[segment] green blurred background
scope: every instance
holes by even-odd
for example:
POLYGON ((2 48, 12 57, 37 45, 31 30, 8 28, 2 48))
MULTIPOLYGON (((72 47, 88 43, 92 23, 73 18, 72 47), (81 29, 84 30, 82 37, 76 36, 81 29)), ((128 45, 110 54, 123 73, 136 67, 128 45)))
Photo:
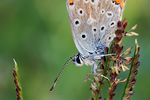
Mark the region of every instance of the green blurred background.
MULTIPOLYGON (((76 68, 74 64, 70 63, 63 73, 53 92, 49 95, 49 90, 52 85, 62 66, 67 59, 71 56, 78 52, 74 44, 71 33, 67 11, 66 6, 66 0, 0 0, 0 100, 16 100, 15 86, 13 82, 12 69, 13 71, 14 65, 13 58, 15 58, 18 64, 21 80, 23 91, 24 100, 87 100, 91 95, 91 91, 89 91, 90 81, 83 83, 83 81, 87 74, 92 69, 89 66, 77 67, 76 68)), ((141 58, 140 56, 141 65, 139 68, 139 73, 136 78, 137 78, 137 82, 135 86, 135 94, 131 98, 131 100, 150 100, 150 63, 149 59, 150 55, 150 10, 150 0, 128 0, 124 14, 124 18, 129 22, 128 29, 134 25, 138 23, 138 28, 134 31, 141 35, 137 37, 127 37, 123 40, 123 44, 126 45, 126 48, 134 46, 134 39, 138 38, 138 42, 141 47, 141 58)), ((119 97, 122 93, 122 89, 124 84, 120 84, 117 90, 119 96, 117 96, 115 100, 119 100, 119 97)))

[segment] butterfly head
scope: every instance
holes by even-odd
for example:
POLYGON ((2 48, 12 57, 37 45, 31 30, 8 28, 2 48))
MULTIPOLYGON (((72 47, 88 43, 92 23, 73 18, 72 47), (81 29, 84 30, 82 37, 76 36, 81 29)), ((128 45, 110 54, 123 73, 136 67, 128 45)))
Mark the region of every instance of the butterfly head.
POLYGON ((84 64, 83 61, 82 57, 80 53, 78 53, 74 56, 76 57, 71 61, 77 66, 82 66, 84 64))

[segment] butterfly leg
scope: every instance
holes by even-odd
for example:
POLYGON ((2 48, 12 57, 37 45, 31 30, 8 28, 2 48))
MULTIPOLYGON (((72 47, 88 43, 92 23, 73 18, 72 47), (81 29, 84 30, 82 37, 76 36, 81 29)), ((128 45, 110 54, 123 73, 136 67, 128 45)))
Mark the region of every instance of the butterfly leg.
POLYGON ((97 70, 98 66, 96 63, 93 65, 94 69, 94 74, 97 74, 97 70))
POLYGON ((91 69, 91 71, 93 75, 97 75, 98 74, 97 71, 98 65, 95 63, 94 63, 91 69))

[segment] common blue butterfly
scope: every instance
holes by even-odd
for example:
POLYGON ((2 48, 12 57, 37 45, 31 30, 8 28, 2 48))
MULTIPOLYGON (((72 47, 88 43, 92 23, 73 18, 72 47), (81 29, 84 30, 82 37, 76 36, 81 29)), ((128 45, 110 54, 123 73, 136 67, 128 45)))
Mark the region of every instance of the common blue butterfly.
POLYGON ((121 20, 124 9, 126 2, 126 0, 67 0, 67 7, 70 23, 73 39, 76 46, 79 52, 68 60, 63 67, 60 73, 54 82, 54 84, 50 90, 50 92, 52 91, 63 70, 70 61, 72 60, 75 65, 77 66, 81 66, 85 63, 87 65, 91 65, 92 67, 92 72, 93 70, 96 75, 96 70, 98 66, 96 62, 100 62, 102 56, 107 56, 112 54, 104 54, 104 49, 105 47, 109 47, 110 42, 112 41, 115 36, 115 32, 117 28, 117 22, 121 20))

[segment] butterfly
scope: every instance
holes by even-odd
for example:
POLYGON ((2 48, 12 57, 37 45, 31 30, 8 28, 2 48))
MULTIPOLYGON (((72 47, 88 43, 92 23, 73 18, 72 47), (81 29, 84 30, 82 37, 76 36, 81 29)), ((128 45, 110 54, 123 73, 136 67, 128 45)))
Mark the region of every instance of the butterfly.
POLYGON ((101 57, 112 55, 110 54, 104 54, 104 51, 105 47, 109 47, 110 42, 111 43, 115 36, 115 32, 117 29, 117 24, 122 18, 122 17, 126 2, 126 0, 67 0, 66 3, 69 17, 72 35, 75 45, 79 52, 68 60, 63 67, 61 71, 58 76, 54 82, 54 84, 50 90, 50 92, 52 91, 63 70, 70 61, 74 61, 72 62, 77 66, 81 66, 84 64, 92 66, 92 70, 96 75, 96 70, 98 66, 97 63, 101 61, 101 57))

